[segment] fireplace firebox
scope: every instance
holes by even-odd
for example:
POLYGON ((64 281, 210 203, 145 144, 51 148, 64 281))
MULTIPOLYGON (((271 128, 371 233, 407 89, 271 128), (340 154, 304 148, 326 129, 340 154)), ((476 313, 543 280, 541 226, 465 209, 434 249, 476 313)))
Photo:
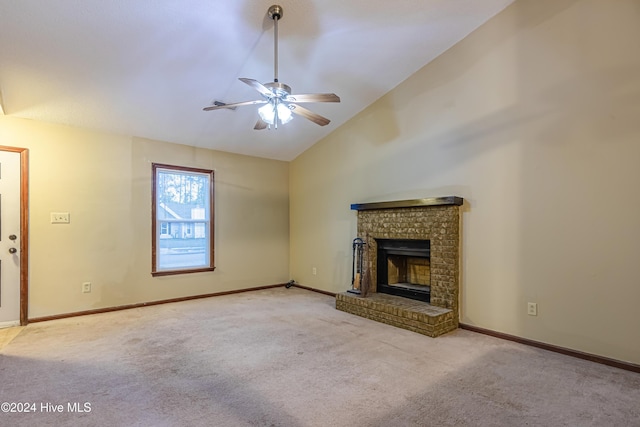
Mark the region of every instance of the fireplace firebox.
POLYGON ((400 296, 430 303, 431 297, 430 240, 392 239, 376 239, 377 247, 377 292, 400 296))

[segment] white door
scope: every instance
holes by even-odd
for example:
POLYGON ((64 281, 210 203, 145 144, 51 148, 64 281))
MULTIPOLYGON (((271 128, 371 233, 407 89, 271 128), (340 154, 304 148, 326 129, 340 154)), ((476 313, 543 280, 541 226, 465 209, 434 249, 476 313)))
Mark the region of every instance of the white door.
POLYGON ((5 327, 19 325, 20 321, 20 207, 20 173, 21 157, 19 152, 0 151, 0 328, 5 327))

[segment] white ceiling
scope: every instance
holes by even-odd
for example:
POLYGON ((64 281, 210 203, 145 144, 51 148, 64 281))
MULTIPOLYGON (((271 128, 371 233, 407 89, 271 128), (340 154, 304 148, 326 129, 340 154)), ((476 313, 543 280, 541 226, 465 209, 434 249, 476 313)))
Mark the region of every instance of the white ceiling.
POLYGON ((0 0, 0 90, 6 115, 276 159, 291 160, 410 76, 507 6, 511 0, 263 0, 0 0), (299 117, 277 130, 253 131, 257 118, 256 105, 231 110, 201 111, 216 99, 228 103, 262 98, 260 94, 237 79, 242 76, 268 83, 273 80, 273 21, 266 14, 271 4, 282 5, 284 12, 279 24, 279 81, 292 87, 294 93, 336 92, 342 103, 304 104, 310 109, 332 120, 325 128, 299 117))

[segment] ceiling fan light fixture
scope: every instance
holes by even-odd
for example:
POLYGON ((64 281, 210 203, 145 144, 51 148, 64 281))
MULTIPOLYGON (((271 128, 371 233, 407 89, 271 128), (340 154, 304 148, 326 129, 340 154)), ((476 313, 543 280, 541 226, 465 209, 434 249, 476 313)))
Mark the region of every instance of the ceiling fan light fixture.
POLYGON ((280 102, 277 106, 277 114, 282 124, 285 124, 292 120, 293 116, 291 110, 285 105, 281 103, 280 102))
POLYGON ((266 123, 270 125, 274 125, 275 115, 275 110, 274 106, 270 103, 268 103, 258 109, 258 113, 261 119, 266 123))
POLYGON ((283 125, 287 123, 292 120, 293 116, 291 111, 286 105, 282 103, 277 103, 276 105, 269 103, 258 109, 258 113, 260 117, 263 121, 269 125, 273 125, 277 126, 278 121, 283 125))

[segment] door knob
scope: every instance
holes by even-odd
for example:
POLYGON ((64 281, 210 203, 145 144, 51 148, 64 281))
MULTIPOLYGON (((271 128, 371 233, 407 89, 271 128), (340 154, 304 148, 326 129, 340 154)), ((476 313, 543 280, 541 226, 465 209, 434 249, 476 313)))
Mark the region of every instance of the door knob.
POLYGON ((17 249, 15 248, 10 248, 9 251, 10 254, 15 254, 17 251, 17 249))
POLYGON ((13 234, 9 236, 9 239, 15 241, 17 238, 17 236, 13 234))

